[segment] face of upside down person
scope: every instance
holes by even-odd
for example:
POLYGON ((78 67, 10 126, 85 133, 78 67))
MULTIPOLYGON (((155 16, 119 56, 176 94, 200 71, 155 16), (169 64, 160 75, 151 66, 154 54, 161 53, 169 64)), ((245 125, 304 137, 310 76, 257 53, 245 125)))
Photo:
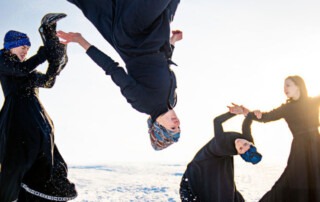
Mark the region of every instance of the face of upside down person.
POLYGON ((170 110, 162 115, 159 116, 156 120, 160 125, 164 127, 168 130, 173 131, 171 132, 176 133, 180 132, 180 121, 175 112, 173 109, 170 109, 170 110))

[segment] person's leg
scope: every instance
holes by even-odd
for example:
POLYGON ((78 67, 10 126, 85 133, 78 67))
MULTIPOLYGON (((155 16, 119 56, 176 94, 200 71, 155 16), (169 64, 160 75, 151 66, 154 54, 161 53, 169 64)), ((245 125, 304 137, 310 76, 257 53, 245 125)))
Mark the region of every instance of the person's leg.
POLYGON ((116 0, 67 0, 71 3, 75 5, 82 11, 85 16, 98 30, 103 37, 112 45, 112 26, 114 18, 115 11, 114 10, 116 0))
POLYGON ((131 31, 136 33, 145 29, 151 26, 153 22, 155 22, 165 11, 168 16, 169 23, 173 18, 180 0, 133 0, 95 0, 91 1, 85 0, 67 0, 71 3, 77 6, 89 20, 98 30, 107 41, 113 46, 113 39, 112 39, 114 23, 119 23, 120 20, 123 25, 124 29, 131 31))
POLYGON ((175 13, 180 0, 160 0, 162 1, 156 0, 136 0, 128 4, 124 4, 120 6, 128 6, 124 11, 121 16, 116 17, 121 18, 122 24, 123 22, 125 30, 130 30, 134 32, 144 31, 146 29, 150 28, 155 21, 162 15, 165 13, 167 15, 168 23, 171 22, 175 13))

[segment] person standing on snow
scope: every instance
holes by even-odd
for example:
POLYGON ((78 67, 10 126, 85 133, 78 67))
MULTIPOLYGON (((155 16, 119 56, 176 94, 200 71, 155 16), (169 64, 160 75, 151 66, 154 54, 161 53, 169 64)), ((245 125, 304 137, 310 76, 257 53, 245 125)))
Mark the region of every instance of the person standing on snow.
POLYGON ((44 47, 40 47, 37 54, 28 59, 26 57, 31 44, 27 35, 17 31, 8 31, 4 38, 4 47, 0 52, 0 80, 5 99, 0 114, 0 201, 6 202, 17 201, 35 202, 56 201, 65 201, 73 199, 77 196, 75 185, 68 180, 67 175, 67 166, 58 149, 54 142, 54 128, 53 123, 39 99, 39 88, 52 88, 57 77, 67 63, 66 46, 60 43, 55 31, 57 21, 67 15, 63 14, 46 14, 42 20, 41 28, 39 29, 44 43, 44 47), (34 69, 45 61, 47 60, 49 65, 45 74, 34 69))

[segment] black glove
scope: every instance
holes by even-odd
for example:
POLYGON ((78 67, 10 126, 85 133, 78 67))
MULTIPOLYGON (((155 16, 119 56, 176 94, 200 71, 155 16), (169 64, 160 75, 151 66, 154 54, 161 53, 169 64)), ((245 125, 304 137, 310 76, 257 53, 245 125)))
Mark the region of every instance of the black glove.
POLYGON ((67 54, 66 49, 66 45, 62 44, 58 41, 54 40, 51 40, 47 41, 45 46, 47 54, 47 58, 49 63, 54 63, 58 62, 63 59, 66 55, 67 54))
POLYGON ((47 50, 44 46, 40 46, 37 52, 37 56, 42 60, 46 60, 47 58, 47 50))

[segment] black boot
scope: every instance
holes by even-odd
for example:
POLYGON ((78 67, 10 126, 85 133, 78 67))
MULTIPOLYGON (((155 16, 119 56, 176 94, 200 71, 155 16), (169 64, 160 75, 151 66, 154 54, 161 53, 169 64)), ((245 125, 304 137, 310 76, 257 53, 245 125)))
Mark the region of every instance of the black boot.
POLYGON ((49 40, 58 40, 58 37, 56 37, 56 23, 61 19, 67 16, 66 14, 62 13, 48 13, 42 18, 41 22, 41 26, 39 27, 39 31, 42 38, 44 45, 49 40))
POLYGON ((62 13, 48 13, 42 18, 41 22, 41 26, 39 27, 39 31, 45 47, 47 54, 47 59, 49 63, 48 74, 52 76, 53 75, 58 75, 62 70, 65 66, 68 60, 67 54, 66 51, 66 45, 59 43, 59 39, 56 35, 56 31, 57 21, 67 16, 66 14, 62 13))

